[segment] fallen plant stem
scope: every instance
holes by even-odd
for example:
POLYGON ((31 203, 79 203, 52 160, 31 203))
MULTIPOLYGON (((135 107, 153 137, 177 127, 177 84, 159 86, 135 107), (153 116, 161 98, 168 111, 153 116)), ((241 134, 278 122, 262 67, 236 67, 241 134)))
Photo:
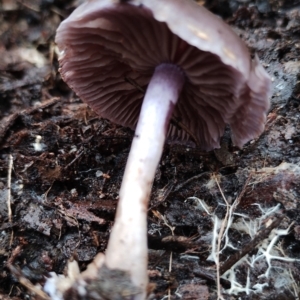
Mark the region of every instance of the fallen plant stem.
POLYGON ((211 174, 212 173, 207 171, 192 177, 180 184, 176 186, 176 189, 175 187, 174 192, 176 192, 189 183, 200 178, 205 175, 211 174))
POLYGON ((76 154, 75 158, 67 165, 63 168, 66 170, 72 165, 84 154, 84 151, 81 147, 78 152, 80 153, 76 154))
MULTIPOLYGON (((174 232, 175 228, 168 224, 166 217, 161 214, 159 213, 161 212, 155 211, 154 210, 152 211, 154 215, 163 221, 165 225, 169 228, 173 237, 174 237, 174 232)), ((169 265, 169 273, 171 273, 172 269, 172 263, 173 253, 171 250, 170 254, 169 265)), ((170 300, 171 298, 171 289, 169 286, 168 291, 168 299, 170 300)))
POLYGON ((271 223, 269 224, 270 220, 269 218, 267 223, 266 221, 267 226, 258 232, 258 234, 250 241, 239 251, 234 254, 226 261, 220 266, 220 275, 224 274, 224 273, 228 270, 237 262, 256 247, 260 242, 267 238, 273 229, 279 226, 282 221, 284 217, 284 215, 280 215, 280 216, 275 217, 275 219, 271 219, 271 223))
POLYGON ((219 257, 221 245, 222 240, 224 232, 225 232, 228 220, 229 214, 229 204, 220 186, 216 176, 213 174, 214 179, 218 187, 223 199, 226 204, 226 214, 224 219, 222 223, 221 222, 221 226, 218 237, 218 241, 216 255, 216 261, 217 281, 217 287, 218 299, 224 299, 221 292, 220 273, 220 266, 219 257))
POLYGON ((50 300, 50 297, 44 292, 39 288, 37 287, 32 283, 23 275, 22 271, 10 264, 7 265, 8 268, 11 272, 18 280, 19 282, 31 292, 35 294, 42 300, 50 300))
POLYGON ((11 201, 11 177, 13 165, 13 156, 10 154, 9 153, 8 160, 8 169, 7 186, 7 201, 8 217, 9 223, 12 223, 12 218, 11 201))
POLYGON ((176 180, 172 180, 174 181, 168 183, 163 189, 159 191, 158 195, 155 202, 152 206, 148 208, 148 211, 150 211, 152 210, 161 204, 165 201, 172 191, 174 187, 176 180))
POLYGON ((22 251, 23 247, 23 244, 22 243, 16 247, 12 250, 11 254, 7 261, 7 266, 8 266, 12 265, 16 258, 17 257, 19 256, 22 251))

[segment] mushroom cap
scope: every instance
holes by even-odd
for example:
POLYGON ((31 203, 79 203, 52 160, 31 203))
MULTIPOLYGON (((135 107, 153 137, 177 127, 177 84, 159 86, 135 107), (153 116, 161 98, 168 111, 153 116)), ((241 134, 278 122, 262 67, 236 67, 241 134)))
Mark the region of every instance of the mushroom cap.
POLYGON ((134 129, 137 123, 144 94, 156 66, 162 63, 172 63, 178 65, 186 75, 186 81, 175 109, 173 116, 189 129, 189 133, 171 123, 168 135, 185 141, 190 139, 190 132, 204 150, 210 150, 219 147, 220 138, 224 131, 226 124, 230 124, 233 142, 238 147, 262 133, 268 108, 271 82, 269 77, 256 58, 252 62, 246 46, 228 25, 204 8, 191 1, 185 0, 92 0, 81 5, 58 27, 56 38, 56 42, 61 52, 60 59, 60 71, 63 78, 82 100, 89 104, 100 116, 122 125, 134 129))

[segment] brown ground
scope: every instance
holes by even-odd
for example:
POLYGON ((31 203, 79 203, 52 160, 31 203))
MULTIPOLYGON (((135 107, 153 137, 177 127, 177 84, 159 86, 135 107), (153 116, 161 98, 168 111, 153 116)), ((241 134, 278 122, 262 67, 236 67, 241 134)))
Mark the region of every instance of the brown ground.
MULTIPOLYGON (((161 299, 169 294, 171 299, 217 299, 215 263, 206 260, 212 251, 211 242, 215 217, 224 220, 227 211, 221 191, 229 202, 240 201, 234 211, 243 215, 248 224, 259 224, 251 237, 237 214, 233 218, 233 223, 228 233, 229 241, 236 249, 227 247, 220 256, 220 272, 232 270, 231 274, 240 285, 221 279, 225 299, 298 299, 300 288, 300 123, 300 1, 296 0, 229 0, 215 0, 206 2, 208 8, 225 18, 258 56, 272 78, 273 84, 272 106, 269 114, 265 132, 259 139, 249 143, 241 150, 232 147, 228 132, 224 136, 221 149, 207 153, 185 147, 166 145, 155 179, 148 217, 150 259, 149 266, 151 282, 155 284, 151 299, 161 299), (273 228, 287 229, 291 224, 290 231, 280 235, 270 253, 275 256, 269 276, 263 277, 268 267, 264 256, 250 266, 242 257, 246 253, 248 262, 256 255, 260 245, 268 245, 266 238, 277 238, 273 228), (204 201, 209 211, 205 212, 197 200, 188 197, 195 197, 204 201), (278 211, 267 215, 267 210, 279 204, 278 211), (266 285, 261 294, 257 284, 266 285), (238 266, 232 267, 238 261, 238 266)), ((96 254, 105 250, 116 207, 119 189, 133 133, 99 118, 75 96, 62 81, 57 71, 57 53, 53 42, 57 26, 75 7, 79 1, 37 0, 25 1, 0 0, 0 221, 0 299, 35 299, 34 293, 19 283, 24 277, 34 284, 42 284, 49 271, 63 274, 68 258, 75 255, 83 270, 96 254), (11 216, 8 209, 9 184, 11 184, 11 216)))

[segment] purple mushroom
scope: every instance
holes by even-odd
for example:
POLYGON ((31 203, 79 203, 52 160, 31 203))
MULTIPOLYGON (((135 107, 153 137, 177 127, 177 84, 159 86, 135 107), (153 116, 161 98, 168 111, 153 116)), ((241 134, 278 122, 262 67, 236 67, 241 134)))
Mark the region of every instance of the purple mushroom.
POLYGON ((219 18, 194 2, 186 0, 97 0, 90 0, 78 7, 57 29, 56 42, 60 51, 60 71, 63 78, 82 100, 89 104, 100 116, 122 125, 135 129, 135 135, 133 140, 122 183, 116 217, 105 256, 106 268, 127 271, 132 282, 140 291, 133 299, 144 299, 148 282, 147 269, 147 214, 148 202, 154 177, 162 152, 166 136, 184 141, 193 140, 204 150, 217 149, 226 124, 230 124, 233 143, 239 147, 262 133, 269 105, 270 79, 256 58, 252 61, 245 45, 227 24, 219 18), (178 119, 183 126, 179 128, 170 123, 171 118, 178 119))

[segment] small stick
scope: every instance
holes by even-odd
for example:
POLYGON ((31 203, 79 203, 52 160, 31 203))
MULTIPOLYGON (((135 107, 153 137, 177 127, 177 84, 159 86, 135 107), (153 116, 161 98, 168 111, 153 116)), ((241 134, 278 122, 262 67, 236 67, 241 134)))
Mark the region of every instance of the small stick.
POLYGON ((9 153, 8 168, 7 186, 7 199, 8 217, 9 223, 12 223, 12 218, 11 201, 11 176, 13 165, 13 156, 10 154, 9 153))
MULTIPOLYGON (((75 158, 66 166, 64 167, 65 171, 67 169, 79 159, 84 153, 83 149, 80 153, 79 151, 79 154, 77 154, 75 158)), ((81 149, 79 149, 80 152, 81 149)))
MULTIPOLYGON (((176 186, 174 190, 172 191, 176 192, 189 183, 200 178, 204 175, 207 175, 212 173, 211 171, 208 171, 204 172, 200 174, 194 176, 188 179, 182 183, 176 186)), ((230 166, 226 166, 221 168, 220 167, 219 171, 228 167, 230 166)), ((239 198, 243 196, 242 194, 239 198)), ((233 166, 235 165, 230 165, 233 166)), ((246 184, 248 181, 247 179, 247 181, 246 184)))
POLYGON ((22 272, 22 271, 10 264, 7 266, 13 275, 17 278, 19 282, 31 292, 38 296, 40 299, 45 300, 50 300, 50 297, 44 292, 39 288, 32 283, 26 278, 22 272))
POLYGON ((225 273, 228 270, 237 262, 256 247, 260 242, 267 238, 273 229, 279 226, 282 221, 285 215, 281 215, 276 218, 272 219, 272 223, 258 232, 253 239, 246 244, 242 249, 234 254, 226 261, 220 266, 220 270, 219 271, 221 275, 225 273))
MULTIPOLYGON (((160 219, 163 220, 164 224, 169 228, 173 237, 174 237, 174 232, 175 228, 168 224, 166 217, 162 215, 157 211, 152 210, 153 214, 160 219)), ((172 269, 172 262, 173 254, 172 250, 170 254, 169 265, 169 273, 171 273, 172 269)), ((169 286, 168 291, 168 299, 170 300, 171 298, 171 289, 169 286)))
POLYGON ((227 224, 229 215, 229 204, 220 186, 216 176, 214 173, 214 178, 221 194, 223 199, 226 204, 226 214, 224 219, 221 225, 220 231, 219 232, 218 241, 216 255, 216 263, 217 279, 217 283, 218 299, 224 299, 221 293, 220 273, 220 263, 219 258, 221 243, 227 224))
POLYGON ((210 174, 212 172, 204 172, 202 173, 192 177, 180 184, 176 186, 176 189, 175 187, 174 192, 176 192, 182 188, 182 187, 186 185, 192 181, 196 180, 202 177, 202 176, 210 174))
POLYGON ((13 249, 10 256, 7 261, 7 266, 9 266, 13 264, 15 260, 20 254, 22 251, 23 245, 21 242, 21 244, 17 246, 17 247, 13 249))
POLYGON ((156 202, 151 206, 148 209, 149 212, 158 206, 165 201, 172 191, 175 184, 175 182, 174 181, 170 181, 162 190, 164 191, 159 191, 158 197, 156 198, 156 202))
POLYGON ((23 1, 17 0, 17 3, 19 3, 25 7, 35 12, 40 13, 40 12, 39 8, 31 4, 30 5, 30 1, 28 4, 28 1, 23 1))

